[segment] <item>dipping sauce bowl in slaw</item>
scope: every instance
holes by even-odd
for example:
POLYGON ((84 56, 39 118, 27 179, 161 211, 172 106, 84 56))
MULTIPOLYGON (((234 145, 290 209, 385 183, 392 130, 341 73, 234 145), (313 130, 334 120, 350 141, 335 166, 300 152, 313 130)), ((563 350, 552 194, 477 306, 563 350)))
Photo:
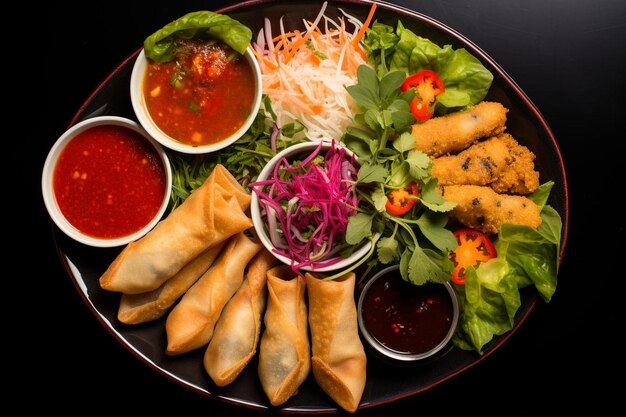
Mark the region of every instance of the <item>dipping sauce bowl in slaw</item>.
POLYGON ((325 272, 338 270, 348 267, 366 255, 372 246, 369 240, 353 249, 345 241, 345 230, 349 216, 355 213, 358 205, 354 184, 358 170, 358 162, 355 155, 344 146, 326 142, 309 142, 291 146, 280 152, 266 165, 259 175, 257 181, 251 184, 252 192, 251 212, 255 229, 263 245, 280 260, 298 270, 325 272))

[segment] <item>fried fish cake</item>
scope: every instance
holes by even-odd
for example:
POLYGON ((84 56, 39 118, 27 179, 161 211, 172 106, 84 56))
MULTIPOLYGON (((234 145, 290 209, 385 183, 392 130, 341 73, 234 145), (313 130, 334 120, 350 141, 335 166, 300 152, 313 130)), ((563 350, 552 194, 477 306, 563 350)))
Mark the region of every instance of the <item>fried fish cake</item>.
POLYGON ((508 164, 512 162, 508 147, 505 142, 496 137, 493 137, 482 142, 477 143, 456 155, 449 155, 440 157, 433 160, 432 174, 437 178, 440 185, 460 185, 464 184, 479 185, 487 185, 492 183, 497 180, 507 168, 508 164))
POLYGON ((526 225, 536 229, 542 223, 538 207, 533 201, 525 197, 497 193, 487 186, 465 185, 452 185, 442 187, 445 200, 458 204, 449 214, 465 226, 490 234, 497 233, 501 226, 506 223, 520 225, 526 225))
POLYGON ((518 143, 510 134, 505 133, 475 144, 455 155, 448 155, 433 159, 432 173, 439 181, 439 185, 488 185, 498 193, 509 194, 528 194, 536 190, 539 185, 539 173, 535 170, 534 163, 535 155, 526 147, 518 143))
POLYGON ((413 125, 412 134, 415 138, 415 149, 423 152, 432 157, 438 157, 453 152, 458 152, 468 147, 481 138, 495 136, 503 132, 505 128, 507 110, 501 103, 484 101, 464 111, 452 113, 430 119, 424 122, 413 125))
POLYGON ((519 144, 510 134, 504 134, 499 137, 502 142, 506 144, 510 157, 510 161, 495 181, 489 185, 498 193, 513 194, 528 194, 533 192, 539 187, 539 172, 535 170, 534 162, 535 156, 528 148, 519 144))

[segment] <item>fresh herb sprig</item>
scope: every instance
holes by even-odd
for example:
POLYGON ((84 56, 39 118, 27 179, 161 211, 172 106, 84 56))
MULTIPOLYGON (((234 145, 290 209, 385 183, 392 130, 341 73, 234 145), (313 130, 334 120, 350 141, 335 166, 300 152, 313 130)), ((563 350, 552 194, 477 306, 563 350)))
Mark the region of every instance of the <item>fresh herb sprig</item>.
POLYGON ((218 152, 205 155, 188 155, 176 153, 170 156, 170 161, 172 168, 172 190, 169 209, 172 210, 182 203, 195 189, 202 185, 217 164, 221 164, 245 187, 257 178, 259 173, 275 154, 289 146, 306 141, 299 133, 304 129, 303 125, 296 121, 285 125, 279 128, 276 124, 276 116, 271 107, 270 98, 264 95, 262 107, 259 111, 253 123, 246 133, 232 145, 218 152))
POLYGON ((446 228, 447 212, 455 205, 445 201, 437 191, 437 180, 431 176, 432 161, 427 155, 414 149, 415 140, 410 133, 411 126, 415 121, 409 109, 409 103, 413 96, 413 91, 401 92, 400 87, 406 76, 403 71, 390 71, 379 77, 369 66, 363 65, 357 69, 357 84, 346 88, 363 112, 354 117, 359 126, 348 129, 341 140, 358 155, 361 165, 357 180, 357 188, 361 202, 358 213, 350 218, 346 235, 346 242, 355 245, 380 233, 381 237, 376 244, 377 257, 369 261, 370 267, 377 263, 386 264, 399 261, 401 274, 404 279, 419 285, 429 281, 444 282, 449 279, 452 265, 448 258, 448 252, 456 247, 456 241, 452 233, 446 228), (418 183, 420 192, 419 201, 405 216, 395 216, 384 210, 389 191, 405 186, 414 181, 418 183))

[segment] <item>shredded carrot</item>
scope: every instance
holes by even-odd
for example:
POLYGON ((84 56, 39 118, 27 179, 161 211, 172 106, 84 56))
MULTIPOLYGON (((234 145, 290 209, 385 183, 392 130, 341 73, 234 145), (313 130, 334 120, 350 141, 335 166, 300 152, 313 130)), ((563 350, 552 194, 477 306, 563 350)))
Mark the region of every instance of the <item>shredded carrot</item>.
POLYGON ((352 40, 352 45, 355 49, 357 47, 365 33, 370 24, 373 17, 375 11, 377 7, 377 3, 374 2, 369 12, 368 16, 364 22, 360 29, 356 35, 352 40))
POLYGON ((268 95, 272 103, 272 107, 277 116, 277 125, 282 126, 297 120, 307 128, 300 134, 314 140, 339 138, 348 126, 353 123, 352 117, 358 110, 354 101, 347 92, 345 87, 356 83, 356 73, 359 66, 367 63, 365 52, 360 42, 374 14, 375 4, 370 9, 367 19, 363 25, 347 14, 333 21, 324 14, 328 2, 324 2, 320 11, 314 20, 303 20, 305 30, 293 30, 286 32, 281 23, 279 35, 273 36, 271 26, 267 20, 258 37, 260 44, 255 44, 255 54, 261 65, 263 76, 263 92, 268 95), (348 22, 354 25, 354 31, 346 28, 348 22), (346 16, 350 19, 346 23, 346 16))

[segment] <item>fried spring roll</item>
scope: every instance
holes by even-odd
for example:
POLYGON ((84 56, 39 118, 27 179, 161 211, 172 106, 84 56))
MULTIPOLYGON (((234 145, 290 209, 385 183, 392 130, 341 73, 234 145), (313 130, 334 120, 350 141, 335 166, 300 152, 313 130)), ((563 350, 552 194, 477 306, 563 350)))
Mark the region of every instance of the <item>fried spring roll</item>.
POLYGON ((413 125, 412 134, 415 138, 415 149, 423 152, 432 157, 438 157, 453 152, 458 152, 468 147, 481 138, 495 136, 503 132, 505 128, 507 109, 499 103, 493 102, 482 102, 464 111, 457 112, 430 119, 424 122, 413 125))
POLYGON ((205 346, 211 339, 215 325, 224 307, 241 285, 244 277, 244 271, 249 262, 263 246, 257 239, 252 239, 240 233, 230 239, 217 261, 187 292, 169 314, 166 321, 167 345, 166 353, 172 355, 184 353, 205 346))
POLYGON ((205 182, 151 231, 142 238, 129 244, 116 258, 100 278, 100 285, 103 289, 131 294, 141 293, 155 290, 205 250, 252 226, 252 221, 244 213, 250 203, 250 196, 222 165, 217 165, 205 182))
POLYGON ((502 194, 498 194, 490 188, 485 186, 465 185, 452 185, 443 187, 443 195, 446 200, 457 203, 456 207, 450 212, 451 216, 468 227, 490 234, 497 233, 501 225, 507 223, 519 225, 525 225, 536 228, 542 223, 538 207, 533 201, 525 197, 502 194))
POLYGON ((344 409, 353 413, 358 407, 366 383, 366 355, 358 334, 357 315, 354 299, 355 273, 350 272, 334 280, 325 281, 317 278, 311 274, 306 274, 309 303, 309 321, 312 343, 312 369, 315 379, 323 390, 344 409))
POLYGON ((166 281, 163 285, 155 290, 149 292, 136 294, 123 294, 121 298, 120 305, 118 311, 118 319, 122 322, 128 324, 138 324, 158 319, 209 269, 219 254, 226 242, 222 242, 206 250, 183 268, 171 278, 166 281))
POLYGON ((266 291, 267 273, 277 262, 276 258, 269 251, 262 249, 251 261, 244 282, 224 309, 216 325, 214 333, 204 356, 204 368, 218 386, 224 386, 231 383, 240 373, 250 361, 256 352, 261 328, 261 318, 265 308, 267 295, 266 291))
POLYGON ((308 375, 311 366, 310 357, 307 320, 307 309, 304 295, 305 289, 305 283, 303 279, 293 274, 289 266, 283 265, 272 269, 267 273, 268 301, 267 309, 264 317, 265 329, 261 338, 259 358, 258 373, 263 389, 272 405, 281 405, 296 393, 298 388, 308 375))

